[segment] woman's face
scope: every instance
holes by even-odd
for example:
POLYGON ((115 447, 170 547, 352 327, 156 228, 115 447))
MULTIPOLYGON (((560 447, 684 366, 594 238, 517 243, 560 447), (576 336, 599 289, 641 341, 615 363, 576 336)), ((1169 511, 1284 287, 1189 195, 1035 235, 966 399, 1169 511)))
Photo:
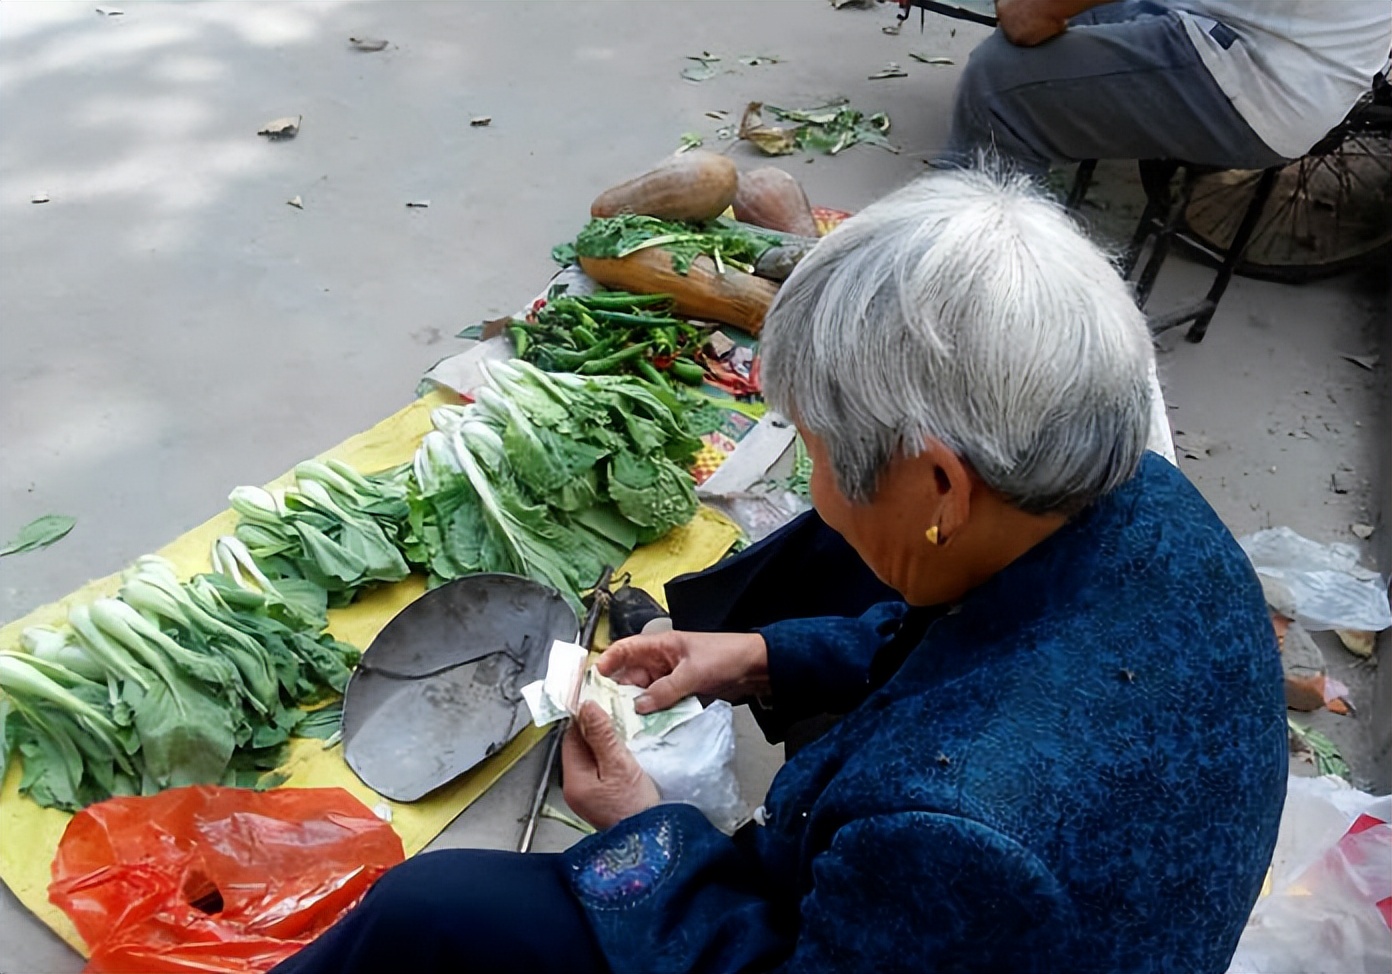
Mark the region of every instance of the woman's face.
POLYGON ((824 443, 817 436, 802 432, 813 464, 811 498, 822 519, 848 542, 880 580, 896 590, 911 606, 944 605, 960 598, 1067 523, 1062 515, 1027 515, 987 488, 954 451, 933 437, 926 437, 916 455, 895 457, 882 472, 870 501, 853 504, 838 488, 824 443))
POLYGON ((925 583, 940 572, 924 571, 938 554, 924 535, 936 522, 940 502, 932 485, 932 472, 925 473, 920 458, 904 458, 893 460, 884 473, 870 502, 853 503, 838 488, 823 441, 803 430, 802 434, 814 467, 810 483, 812 502, 822 519, 854 548, 878 578, 915 604, 931 604, 937 597, 936 587, 925 583))

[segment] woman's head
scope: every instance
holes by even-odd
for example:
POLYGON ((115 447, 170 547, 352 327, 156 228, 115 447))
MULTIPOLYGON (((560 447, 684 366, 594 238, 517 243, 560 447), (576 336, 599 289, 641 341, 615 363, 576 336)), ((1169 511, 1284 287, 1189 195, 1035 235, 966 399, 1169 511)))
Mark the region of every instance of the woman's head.
POLYGON ((824 462, 822 512, 836 500, 858 518, 873 518, 878 496, 919 460, 926 510, 952 486, 935 458, 957 460, 977 493, 988 492, 1005 510, 1058 522, 1131 477, 1147 439, 1152 348, 1143 317, 1114 268, 1055 205, 1039 197, 1026 181, 980 172, 954 171, 930 175, 867 208, 820 243, 783 285, 762 334, 764 389, 770 402, 795 420, 824 462), (831 483, 840 497, 826 498, 831 483))

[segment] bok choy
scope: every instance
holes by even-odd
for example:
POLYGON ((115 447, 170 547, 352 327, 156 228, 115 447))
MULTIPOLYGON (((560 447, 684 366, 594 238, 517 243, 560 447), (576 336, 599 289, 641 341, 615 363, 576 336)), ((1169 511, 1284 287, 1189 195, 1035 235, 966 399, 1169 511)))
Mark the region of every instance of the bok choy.
POLYGON ((521 360, 481 365, 486 381, 471 405, 439 408, 431 415, 435 430, 426 435, 415 457, 406 550, 408 559, 427 568, 434 583, 476 572, 498 571, 522 574, 553 586, 574 601, 607 564, 617 564, 638 544, 655 539, 690 519, 696 507, 693 481, 684 468, 701 444, 649 386, 631 377, 546 373, 521 360))
MULTIPOLYGON (((253 785, 280 762, 281 748, 308 716, 302 705, 319 703, 343 690, 359 653, 322 632, 323 602, 305 598, 303 592, 243 583, 218 572, 181 583, 170 562, 146 556, 126 575, 118 597, 71 607, 66 627, 30 627, 20 638, 25 652, 0 652, 0 771, 12 751, 24 760, 20 791, 40 804, 72 811, 113 795, 149 794, 173 786, 203 783, 253 785)), ((241 568, 255 563, 232 540, 223 539, 221 549, 241 568)), ((321 735, 323 720, 311 721, 312 732, 321 735)))

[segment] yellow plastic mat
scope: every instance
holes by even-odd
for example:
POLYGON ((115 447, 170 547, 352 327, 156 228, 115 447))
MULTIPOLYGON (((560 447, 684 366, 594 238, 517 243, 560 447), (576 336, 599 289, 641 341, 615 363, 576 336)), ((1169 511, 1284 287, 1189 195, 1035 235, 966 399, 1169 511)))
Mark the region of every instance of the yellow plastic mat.
MULTIPOLYGON (((390 802, 362 784, 342 760, 341 745, 325 750, 320 740, 293 740, 283 769, 291 775, 283 787, 343 787, 373 809, 384 804, 391 812, 390 826, 401 836, 407 856, 417 853, 545 736, 545 731, 529 725, 516 739, 472 771, 416 803, 390 802)), ((21 760, 16 757, 0 789, 0 877, 26 907, 85 957, 88 951, 66 915, 47 901, 51 862, 70 816, 62 811, 42 808, 17 793, 21 760)), ((711 566, 731 547, 740 532, 730 521, 704 506, 690 524, 633 553, 619 572, 631 572, 634 583, 660 596, 665 582, 678 575, 711 566)), ((430 425, 429 410, 447 400, 433 395, 418 400, 368 430, 349 439, 322 456, 338 458, 360 470, 375 471, 407 462, 430 425)), ((329 630, 337 637, 365 649, 390 619, 424 592, 423 579, 415 576, 375 591, 353 605, 329 612, 329 630)), ((158 552, 175 564, 183 578, 209 569, 209 552, 213 540, 234 530, 236 515, 229 509, 174 540, 158 552)), ((0 629, 0 648, 15 649, 24 627, 63 622, 71 606, 114 594, 120 587, 120 573, 91 582, 57 602, 46 605, 0 629)), ((277 483, 289 481, 288 472, 277 483)))

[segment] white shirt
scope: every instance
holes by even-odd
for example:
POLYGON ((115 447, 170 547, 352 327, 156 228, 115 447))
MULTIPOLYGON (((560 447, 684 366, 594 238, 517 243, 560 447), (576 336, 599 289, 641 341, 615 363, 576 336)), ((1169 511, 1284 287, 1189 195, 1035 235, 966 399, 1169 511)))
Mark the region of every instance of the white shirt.
POLYGON ((1387 62, 1392 44, 1392 0, 1162 0, 1180 16, 1204 64, 1242 117, 1265 143, 1282 156, 1294 159, 1304 154, 1346 115, 1387 62))

